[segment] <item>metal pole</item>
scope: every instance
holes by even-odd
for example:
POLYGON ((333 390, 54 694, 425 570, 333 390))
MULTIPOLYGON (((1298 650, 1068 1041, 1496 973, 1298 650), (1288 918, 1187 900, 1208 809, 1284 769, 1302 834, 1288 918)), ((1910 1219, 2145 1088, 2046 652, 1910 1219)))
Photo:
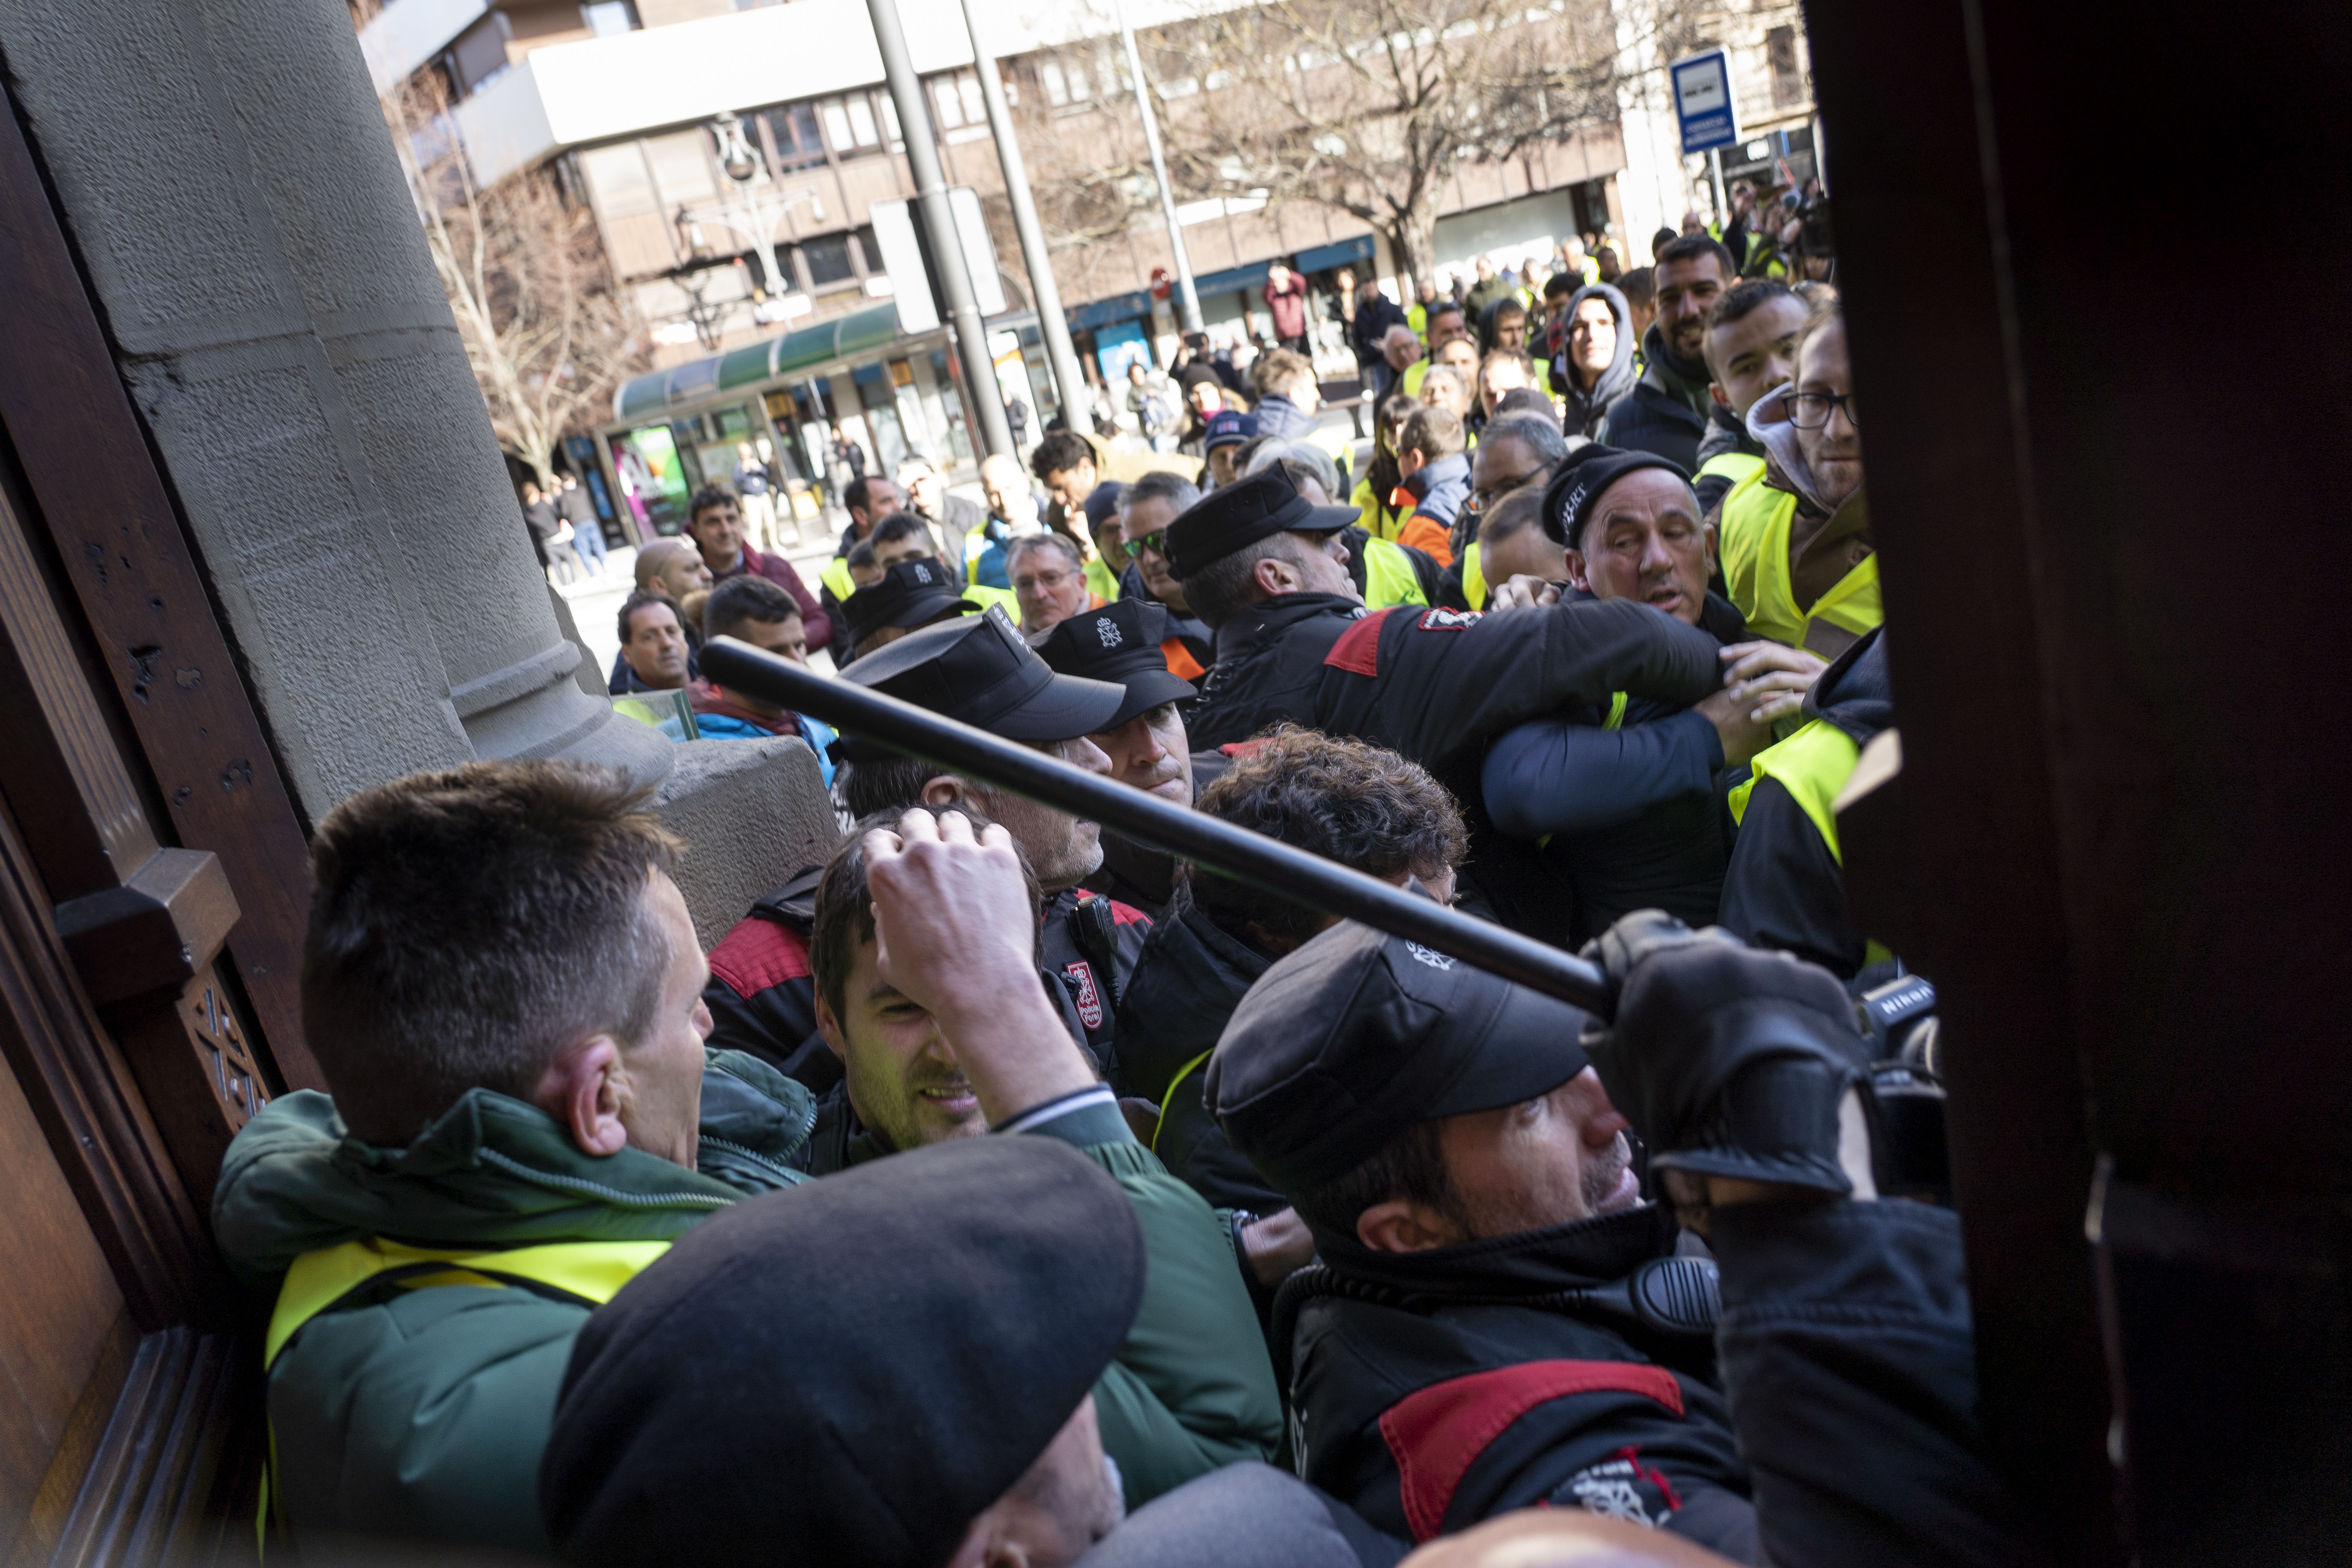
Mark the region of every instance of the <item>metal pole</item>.
POLYGON ((1193 333, 1202 330, 1202 318, 1196 289, 1174 203, 1158 127, 1134 35, 1126 16, 1123 0, 1112 0, 1158 190, 1174 261, 1181 331, 1193 333))
POLYGON ((880 742, 998 788, 1087 818, 1219 874, 1330 914, 1399 935, 1604 1017, 1613 1015, 1614 993, 1600 968, 1563 950, 1462 913, 1397 886, 1076 767, 1051 756, 853 682, 826 677, 730 637, 706 643, 700 663, 708 679, 795 711, 808 713, 862 739, 880 742))
POLYGON ((1730 216, 1722 176, 1719 149, 1711 149, 1707 154, 1715 209, 1718 223, 1727 225, 1730 216))
POLYGON ((992 138, 998 153, 1050 369, 1067 427, 1077 430, 1076 411, 1088 406, 1090 395, 1070 336, 1015 133, 1009 114, 996 58, 984 43, 975 0, 961 0, 992 138))
POLYGON ((986 453, 1014 456, 1013 445, 983 326, 966 268, 963 249, 953 220, 928 110, 911 59, 895 0, 868 0, 869 12, 917 188, 917 203, 943 300, 958 343, 966 387, 986 453))

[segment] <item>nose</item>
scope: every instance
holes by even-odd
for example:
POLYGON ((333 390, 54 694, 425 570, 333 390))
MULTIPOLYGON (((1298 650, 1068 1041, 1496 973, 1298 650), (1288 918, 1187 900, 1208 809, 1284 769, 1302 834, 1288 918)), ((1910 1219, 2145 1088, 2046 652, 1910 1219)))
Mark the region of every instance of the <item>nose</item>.
POLYGON ((1068 742, 1065 759, 1087 772, 1108 775, 1113 772, 1113 766, 1108 753, 1090 738, 1082 736, 1068 742))
POLYGON ((1642 568, 1645 574, 1672 570, 1674 559, 1662 532, 1653 530, 1645 535, 1642 558, 1642 568))

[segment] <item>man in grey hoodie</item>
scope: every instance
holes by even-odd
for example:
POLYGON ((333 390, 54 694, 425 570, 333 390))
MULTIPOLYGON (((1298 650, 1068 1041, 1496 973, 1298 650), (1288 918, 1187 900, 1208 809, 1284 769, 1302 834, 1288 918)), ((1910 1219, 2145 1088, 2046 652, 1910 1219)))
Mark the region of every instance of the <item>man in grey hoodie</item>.
POLYGON ((1612 409, 1633 392, 1636 379, 1630 309, 1622 293, 1612 285, 1597 283, 1577 289, 1558 318, 1552 369, 1552 384, 1565 401, 1563 434, 1594 438, 1612 409))

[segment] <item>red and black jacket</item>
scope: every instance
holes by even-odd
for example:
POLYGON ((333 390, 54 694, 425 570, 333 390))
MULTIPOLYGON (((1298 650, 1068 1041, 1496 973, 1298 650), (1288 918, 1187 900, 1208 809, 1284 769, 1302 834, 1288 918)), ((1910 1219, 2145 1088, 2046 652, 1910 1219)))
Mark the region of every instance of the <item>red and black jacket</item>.
POLYGON ((843 1076, 839 1060, 817 1035, 814 1011, 814 982, 809 959, 814 894, 823 867, 804 868, 782 887, 762 896, 707 956, 711 973, 703 998, 714 1020, 709 1047, 740 1050, 762 1058, 821 1095, 843 1076))
POLYGON ((1131 906, 1077 888, 1056 892, 1046 900, 1041 945, 1040 970, 1060 984, 1066 1020, 1106 1074, 1115 1062, 1115 1017, 1152 927, 1150 918, 1131 906))
POLYGON ((1756 1523, 1749 1486, 1706 1336, 1659 1334, 1543 1300, 1549 1294, 1605 1285, 1674 1250, 1672 1218, 1647 1207, 1539 1231, 1410 1255, 1385 1255, 1318 1237, 1324 1267, 1286 1287, 1276 1327, 1290 1326, 1292 1442, 1303 1478, 1350 1505, 1377 1529, 1420 1543, 1519 1507, 1575 1507, 1681 1533, 1739 1561, 1754 1561, 1756 1523))

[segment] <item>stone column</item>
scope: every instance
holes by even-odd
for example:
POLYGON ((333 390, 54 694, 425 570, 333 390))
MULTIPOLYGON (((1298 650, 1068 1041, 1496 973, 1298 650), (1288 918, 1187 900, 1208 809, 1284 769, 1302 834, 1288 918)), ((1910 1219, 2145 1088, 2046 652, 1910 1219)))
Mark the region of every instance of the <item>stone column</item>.
POLYGON ((562 635, 383 125, 345 7, 332 0, 0 0, 0 52, 109 328, 124 376, 160 450, 299 798, 313 818, 351 791, 415 770, 482 757, 572 756, 612 763, 653 784, 672 767, 668 742, 614 713, 573 676, 579 650, 562 635))

